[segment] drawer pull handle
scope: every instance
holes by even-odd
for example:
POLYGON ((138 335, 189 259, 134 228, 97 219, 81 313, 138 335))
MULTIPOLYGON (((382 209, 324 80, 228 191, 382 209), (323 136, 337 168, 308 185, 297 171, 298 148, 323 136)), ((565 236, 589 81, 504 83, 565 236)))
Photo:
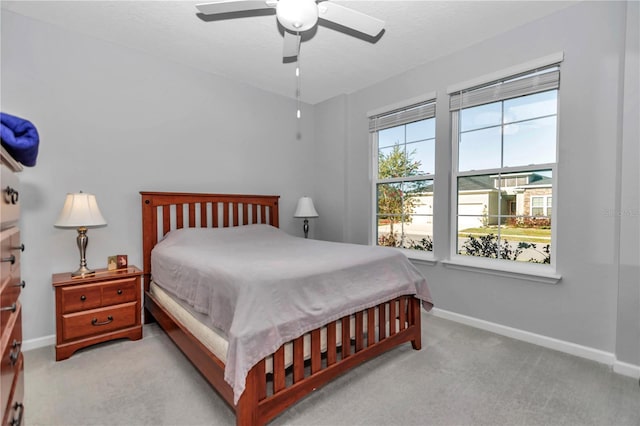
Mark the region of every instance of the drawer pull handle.
POLYGON ((118 289, 117 292, 118 295, 122 295, 123 292, 122 289, 118 289))
POLYGON ((6 307, 2 307, 0 308, 0 312, 2 312, 9 311, 14 312, 17 310, 17 306, 16 303, 14 303, 10 306, 6 307))
POLYGON ((86 300, 86 296, 85 295, 81 295, 80 299, 81 301, 85 301, 86 300))
POLYGON ((26 285, 26 283, 23 279, 20 283, 15 285, 15 287, 20 287, 24 289, 26 285))
POLYGON ((15 256, 16 255, 11 255, 11 256, 4 258, 1 259, 2 262, 9 262, 13 265, 14 264, 16 259, 15 256))
POLYGON ((93 318, 91 323, 92 323, 93 326, 99 326, 106 325, 112 322, 113 321, 113 317, 112 316, 108 316, 107 319, 107 321, 102 322, 98 322, 98 320, 97 318, 93 318))
POLYGON ((9 356, 10 360, 10 364, 12 368, 17 362, 20 354, 20 350, 19 349, 16 351, 11 351, 9 356))
POLYGON ((18 341, 14 339, 12 343, 12 347, 14 348, 18 348, 17 347, 21 346, 22 342, 20 341, 18 341))
POLYGON ((21 245, 16 247, 12 247, 12 250, 21 250, 19 251, 24 252, 25 247, 23 243, 21 245))
POLYGON ((22 420, 24 411, 24 406, 22 403, 16 402, 13 406, 13 410, 16 411, 20 411, 18 417, 15 417, 10 420, 8 424, 11 426, 19 426, 22 424, 22 420))
POLYGON ((9 186, 5 189, 5 198, 6 202, 7 202, 14 205, 18 203, 19 197, 19 192, 9 186))

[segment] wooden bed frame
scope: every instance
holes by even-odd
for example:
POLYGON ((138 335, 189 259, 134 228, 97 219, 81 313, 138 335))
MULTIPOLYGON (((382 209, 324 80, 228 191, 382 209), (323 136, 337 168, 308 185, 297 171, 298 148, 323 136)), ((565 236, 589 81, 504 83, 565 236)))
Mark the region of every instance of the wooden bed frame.
POLYGON ((293 341, 293 364, 286 368, 284 364, 284 344, 272 356, 272 372, 266 373, 266 358, 257 363, 248 373, 245 390, 235 406, 232 388, 224 379, 224 363, 211 352, 167 311, 163 308, 149 291, 151 272, 151 250, 160 238, 170 230, 185 227, 226 227, 260 223, 279 227, 278 196, 209 194, 162 192, 141 192, 142 202, 144 285, 145 299, 144 304, 145 324, 154 319, 235 412, 237 425, 263 425, 311 392, 348 370, 398 345, 408 342, 418 351, 421 347, 420 301, 412 296, 403 296, 326 324, 326 352, 321 351, 321 328, 310 331, 311 351, 310 360, 304 361, 303 335, 293 341), (337 345, 336 331, 337 323, 341 323, 342 341, 350 344, 337 345), (386 322, 387 317, 394 320, 386 322), (350 329, 353 322, 355 330, 350 329))

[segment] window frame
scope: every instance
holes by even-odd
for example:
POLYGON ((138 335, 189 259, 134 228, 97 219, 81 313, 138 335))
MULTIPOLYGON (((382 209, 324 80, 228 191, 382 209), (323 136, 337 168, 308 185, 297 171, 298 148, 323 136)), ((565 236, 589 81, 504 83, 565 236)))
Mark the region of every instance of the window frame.
MULTIPOLYGON (((550 217, 554 219, 551 235, 551 265, 533 264, 526 262, 462 255, 458 253, 458 178, 466 176, 531 172, 545 170, 550 170, 552 174, 552 183, 553 193, 558 193, 557 165, 559 160, 560 130, 560 108, 561 92, 558 84, 556 101, 558 106, 556 112, 556 126, 555 162, 523 166, 506 167, 459 172, 460 115, 462 110, 473 106, 464 107, 462 99, 458 108, 450 111, 451 175, 450 197, 449 258, 441 262, 446 266, 458 269, 479 271, 491 274, 521 278, 550 283, 557 283, 562 277, 556 272, 557 260, 557 216, 556 212, 557 204, 552 202, 550 209, 545 196, 544 202, 545 212, 549 209, 550 217)), ((452 95, 480 87, 487 87, 500 81, 507 81, 512 78, 532 73, 550 67, 557 67, 560 73, 563 54, 559 53, 543 58, 468 82, 449 87, 447 91, 451 103, 452 95)), ((508 96, 481 103, 503 102, 514 97, 508 96)), ((543 89, 528 94, 538 93, 553 89, 543 89)), ((501 128, 507 125, 501 117, 501 128)))
MULTIPOLYGON (((430 180, 434 187, 437 165, 434 161, 434 169, 432 173, 379 180, 378 175, 379 151, 379 141, 378 136, 380 129, 372 130, 371 121, 378 117, 387 115, 421 106, 428 106, 433 108, 433 114, 429 117, 424 117, 411 121, 386 127, 391 128, 426 119, 433 119, 435 126, 436 114, 436 93, 432 92, 394 104, 382 107, 367 113, 370 123, 369 136, 370 158, 370 177, 371 199, 370 216, 371 224, 369 234, 369 245, 378 246, 378 232, 377 227, 378 219, 378 204, 377 195, 378 185, 382 183, 401 183, 417 181, 430 180)), ((424 251, 397 247, 393 247, 413 260, 423 261, 429 264, 435 264, 436 262, 433 251, 424 251)), ((432 223, 435 221, 435 210, 432 205, 431 214, 432 223)), ((437 144, 437 132, 434 132, 434 157, 435 159, 435 144, 437 144)), ((432 199, 435 205, 435 193, 432 199)))

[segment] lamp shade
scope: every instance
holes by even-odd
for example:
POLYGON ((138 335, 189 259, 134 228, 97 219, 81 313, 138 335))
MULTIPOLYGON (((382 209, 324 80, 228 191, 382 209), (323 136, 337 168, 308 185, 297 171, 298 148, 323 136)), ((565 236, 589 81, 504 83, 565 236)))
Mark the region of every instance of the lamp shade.
POLYGON ((103 226, 107 224, 98 207, 96 197, 92 194, 79 192, 77 193, 67 194, 63 208, 54 226, 62 228, 96 227, 103 226))
POLYGON ((316 210, 310 197, 301 197, 298 201, 296 210, 293 217, 301 217, 305 218, 310 217, 317 217, 319 216, 316 210))

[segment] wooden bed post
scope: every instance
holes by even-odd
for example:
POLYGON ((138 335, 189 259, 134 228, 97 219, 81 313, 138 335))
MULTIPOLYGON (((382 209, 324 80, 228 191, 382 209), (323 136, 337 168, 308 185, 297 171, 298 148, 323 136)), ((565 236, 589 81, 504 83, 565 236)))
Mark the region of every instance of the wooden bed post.
POLYGON ((241 396, 235 409, 236 413, 236 426, 243 426, 252 425, 259 426, 264 424, 263 420, 259 417, 258 404, 260 396, 261 381, 264 382, 265 378, 264 361, 261 361, 249 371, 246 378, 245 389, 241 396))

